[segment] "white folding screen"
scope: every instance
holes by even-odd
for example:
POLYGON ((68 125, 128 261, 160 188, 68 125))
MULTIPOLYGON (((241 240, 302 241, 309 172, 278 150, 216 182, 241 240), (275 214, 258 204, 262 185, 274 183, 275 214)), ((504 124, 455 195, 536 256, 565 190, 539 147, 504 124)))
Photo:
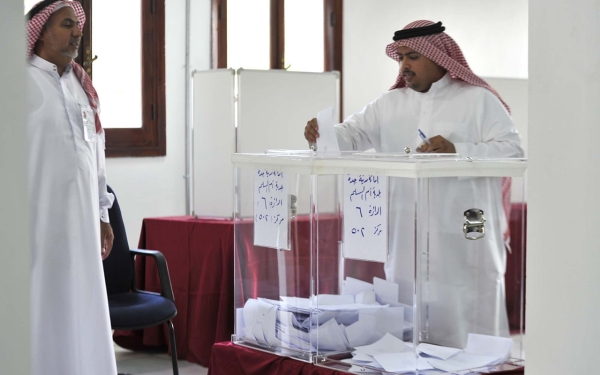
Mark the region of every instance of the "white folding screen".
POLYGON ((194 90, 193 125, 193 199, 194 215, 201 216, 233 217, 233 173, 229 156, 235 152, 234 91, 235 69, 219 69, 219 70, 199 71, 194 72, 193 80, 194 90))
POLYGON ((308 149, 308 144, 303 135, 304 128, 308 120, 315 117, 319 111, 330 106, 335 108, 334 118, 338 118, 339 109, 338 102, 338 89, 339 73, 335 72, 322 73, 292 72, 281 70, 271 70, 267 71, 238 69, 238 125, 237 152, 244 153, 263 152, 269 149, 308 149))
MULTIPOLYGON (((234 177, 230 159, 233 152, 253 153, 273 149, 308 150, 308 144, 304 138, 303 133, 306 122, 317 115, 320 110, 333 106, 335 119, 339 118, 339 72, 314 73, 277 70, 236 70, 227 70, 194 71, 193 152, 194 215, 232 218, 234 177)), ((243 191, 252 191, 251 181, 239 180, 239 188, 243 191)), ((298 194, 299 201, 309 198, 309 191, 303 191, 298 194)), ((334 211, 334 202, 319 205, 329 210, 334 211)), ((252 212, 252 207, 242 207, 241 212, 244 216, 252 212)), ((333 189, 335 186, 323 186, 319 189, 333 189)))

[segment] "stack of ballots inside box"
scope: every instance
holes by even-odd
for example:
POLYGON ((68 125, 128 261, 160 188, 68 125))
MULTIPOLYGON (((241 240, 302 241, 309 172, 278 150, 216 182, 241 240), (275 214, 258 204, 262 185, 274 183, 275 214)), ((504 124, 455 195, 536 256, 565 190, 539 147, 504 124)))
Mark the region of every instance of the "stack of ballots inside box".
POLYGON ((322 294, 307 298, 281 296, 279 301, 262 298, 246 300, 243 310, 243 328, 238 325, 237 332, 243 332, 245 340, 253 341, 259 344, 315 352, 317 343, 319 351, 341 352, 350 350, 355 347, 375 342, 387 333, 403 339, 408 339, 412 331, 412 308, 386 299, 386 295, 397 293, 397 285, 375 277, 373 284, 347 277, 341 295, 322 294))
POLYGON ((412 344, 413 316, 413 307, 397 303, 398 285, 388 281, 376 278, 370 283, 347 277, 340 295, 322 294, 307 298, 281 296, 279 300, 260 298, 247 300, 243 308, 238 310, 236 333, 243 335, 245 341, 253 342, 266 347, 274 347, 311 352, 328 353, 348 352, 352 355, 342 361, 352 366, 369 367, 385 372, 398 373, 414 370, 436 373, 454 373, 502 363, 508 358, 512 345, 512 340, 508 338, 469 334, 466 348, 451 348, 423 343, 418 344, 417 356, 412 344))

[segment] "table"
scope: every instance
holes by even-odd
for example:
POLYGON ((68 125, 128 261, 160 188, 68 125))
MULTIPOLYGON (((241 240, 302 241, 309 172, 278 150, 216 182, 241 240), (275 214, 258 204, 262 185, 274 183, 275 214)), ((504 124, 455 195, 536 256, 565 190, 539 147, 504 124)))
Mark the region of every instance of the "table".
MULTIPOLYGON (((208 375, 276 375, 280 374, 293 375, 342 375, 347 373, 316 366, 312 364, 281 356, 251 349, 227 342, 216 343, 213 347, 208 375)), ((509 371, 497 372, 494 374, 511 375, 524 375, 524 369, 509 371)))
MULTIPOLYGON (((230 339, 233 332, 234 317, 233 292, 234 273, 233 228, 232 222, 228 220, 206 219, 196 219, 192 217, 166 217, 143 219, 139 248, 160 250, 167 260, 178 314, 173 320, 175 331, 178 358, 208 366, 213 343, 230 339)), ((166 327, 154 327, 138 331, 115 331, 114 340, 118 345, 132 350, 167 349, 166 327)), ((139 257, 136 261, 136 282, 139 289, 154 291, 160 291, 160 282, 152 259, 139 257)))
MULTIPOLYGON (((240 301, 258 296, 279 297, 279 285, 272 285, 264 280, 278 280, 272 274, 277 271, 276 259, 266 263, 264 254, 250 244, 251 226, 244 228, 245 236, 243 247, 249 250, 242 254, 246 268, 234 270, 234 230, 232 221, 212 218, 182 217, 147 218, 143 221, 139 247, 162 251, 168 263, 178 314, 174 321, 178 358, 208 366, 211 360, 211 349, 214 342, 229 341, 234 330, 234 316, 235 298, 240 301), (234 281, 252 279, 254 283, 246 282, 234 297, 234 281)), ((526 229, 520 218, 525 207, 520 204, 513 204, 510 224, 512 236, 511 244, 512 252, 507 259, 506 288, 508 295, 515 295, 514 300, 507 299, 507 308, 511 330, 516 331, 520 324, 519 298, 513 292, 521 289, 521 265, 524 260, 525 247, 520 241, 526 229)), ((327 249, 337 249, 337 218, 333 216, 322 221, 322 234, 319 239, 321 248, 327 250, 320 260, 321 266, 332 269, 331 273, 322 272, 319 293, 335 293, 333 287, 337 282, 337 255, 327 249)), ((140 331, 115 331, 114 341, 121 346, 133 350, 166 350, 168 346, 166 328, 154 327, 140 331)), ((310 264, 308 236, 299 236, 298 248, 303 250, 299 251, 294 262, 285 262, 294 267, 287 272, 288 286, 295 285, 297 289, 287 291, 289 295, 308 297, 308 291, 298 279, 308 275, 310 264)), ((136 282, 139 289, 160 291, 160 283, 152 258, 139 258, 136 262, 136 282)), ((374 275, 385 278, 381 264, 371 263, 375 269, 367 269, 357 261, 346 262, 347 275, 362 279, 374 275)), ((299 220, 298 227, 291 229, 308 233, 309 220, 299 220)))

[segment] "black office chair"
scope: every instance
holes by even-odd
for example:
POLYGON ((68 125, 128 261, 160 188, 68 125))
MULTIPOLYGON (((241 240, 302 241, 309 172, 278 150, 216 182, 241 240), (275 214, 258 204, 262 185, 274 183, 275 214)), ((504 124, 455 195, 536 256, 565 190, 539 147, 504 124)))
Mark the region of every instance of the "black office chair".
MULTIPOLYGON (((149 250, 130 249, 128 243, 119 204, 115 194, 115 199, 112 207, 109 211, 109 217, 114 235, 114 241, 112 250, 108 258, 103 261, 105 279, 108 297, 111 325, 113 330, 137 330, 166 323, 168 327, 173 369, 174 375, 178 375, 178 369, 176 347, 173 325, 171 319, 177 315, 172 288, 166 261, 163 255, 159 251, 149 250), (134 259, 136 255, 153 257, 157 265, 162 289, 162 294, 138 290, 135 285, 135 274, 134 259)), ((108 191, 114 194, 113 190, 108 186, 108 191)))

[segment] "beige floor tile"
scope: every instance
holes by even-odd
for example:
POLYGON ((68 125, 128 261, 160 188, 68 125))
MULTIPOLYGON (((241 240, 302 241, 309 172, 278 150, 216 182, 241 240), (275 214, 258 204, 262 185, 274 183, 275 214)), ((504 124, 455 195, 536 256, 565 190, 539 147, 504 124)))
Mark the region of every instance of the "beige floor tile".
MULTIPOLYGON (((156 354, 143 352, 135 352, 127 350, 115 345, 115 352, 117 363, 117 368, 119 373, 128 373, 134 375, 172 375, 171 357, 167 354, 161 353, 156 354)), ((180 375, 206 375, 208 369, 197 364, 190 363, 183 360, 178 361, 180 375)))

